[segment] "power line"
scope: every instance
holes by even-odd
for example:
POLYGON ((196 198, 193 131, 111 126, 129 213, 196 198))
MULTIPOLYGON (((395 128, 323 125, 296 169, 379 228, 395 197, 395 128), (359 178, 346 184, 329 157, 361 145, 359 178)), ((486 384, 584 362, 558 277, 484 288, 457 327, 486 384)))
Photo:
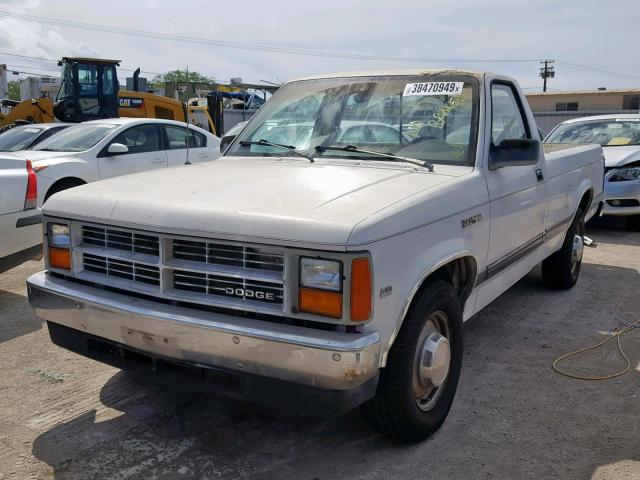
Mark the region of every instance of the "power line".
MULTIPOLYGON (((47 58, 22 55, 5 52, 0 52, 0 55, 3 55, 28 59, 42 61, 53 62, 57 63, 59 60, 55 59, 47 58)), ((141 69, 141 73, 156 75, 163 75, 157 72, 143 71, 141 69)), ((133 72, 136 70, 122 67, 118 67, 118 69, 124 71, 133 72)))
POLYGON ((395 62, 423 62, 446 63, 454 62, 481 63, 510 63, 537 62, 537 59, 464 59, 401 57, 312 50, 279 46, 249 43, 232 42, 179 35, 161 33, 117 27, 44 17, 0 11, 0 17, 22 20, 49 25, 122 35, 177 42, 181 43, 203 45, 209 46, 295 55, 350 59, 355 60, 371 60, 395 62))
POLYGON ((640 81, 640 76, 633 75, 617 72, 610 71, 578 64, 562 60, 558 60, 558 63, 562 65, 566 68, 571 69, 577 71, 582 71, 612 77, 616 77, 640 81))
MULTIPOLYGON (((19 74, 30 75, 49 78, 53 78, 55 76, 50 74, 45 74, 32 72, 17 70, 19 68, 31 68, 29 67, 15 66, 7 65, 7 71, 12 73, 15 74, 19 74)), ((49 70, 44 70, 47 71, 49 70)))
MULTIPOLYGON (((8 18, 61 27, 158 40, 170 41, 178 43, 267 52, 292 55, 359 60, 370 60, 392 62, 451 63, 521 63, 538 62, 538 59, 513 58, 509 59, 500 58, 488 59, 425 58, 417 57, 403 57, 313 50, 279 46, 249 43, 233 42, 172 34, 161 33, 73 21, 55 18, 13 13, 0 10, 0 17, 8 18)), ((557 60, 558 63, 569 69, 607 76, 640 81, 640 76, 633 75, 599 69, 562 60, 557 60)), ((52 59, 5 53, 0 52, 1 54, 46 61, 58 61, 52 59)), ((159 73, 146 71, 145 73, 159 75, 159 73)), ((125 71, 134 71, 131 69, 121 68, 125 71)))

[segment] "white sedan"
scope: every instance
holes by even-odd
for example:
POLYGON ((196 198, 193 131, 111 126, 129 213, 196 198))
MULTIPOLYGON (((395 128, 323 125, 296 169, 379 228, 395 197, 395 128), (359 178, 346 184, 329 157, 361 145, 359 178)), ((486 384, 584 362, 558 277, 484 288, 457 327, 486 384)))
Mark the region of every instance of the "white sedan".
POLYGON ((154 119, 117 118, 85 122, 68 128, 39 144, 35 149, 14 153, 31 161, 38 178, 38 199, 40 205, 55 193, 72 187, 107 178, 153 169, 214 160, 220 156, 219 139, 203 129, 177 121, 154 119))
POLYGON ((36 208, 37 202, 37 178, 30 161, 10 154, 1 153, 0 158, 0 273, 12 268, 29 259, 41 254, 42 232, 40 210, 36 208))
POLYGON ((609 115, 586 117, 565 121, 552 130, 543 143, 568 143, 575 144, 596 143, 601 145, 605 156, 605 200, 602 213, 606 215, 626 216, 627 226, 634 230, 640 230, 640 114, 615 114, 609 115))

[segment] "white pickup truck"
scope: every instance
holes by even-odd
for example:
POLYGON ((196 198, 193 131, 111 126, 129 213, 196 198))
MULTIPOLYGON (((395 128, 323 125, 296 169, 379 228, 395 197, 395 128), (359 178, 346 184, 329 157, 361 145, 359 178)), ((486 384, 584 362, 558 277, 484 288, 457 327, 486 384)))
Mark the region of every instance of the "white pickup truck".
POLYGON ((213 390, 240 399, 273 403, 289 408, 341 411, 362 405, 377 430, 404 440, 424 440, 443 423, 452 404, 462 365, 463 324, 540 263, 547 286, 570 289, 578 279, 582 258, 584 221, 596 213, 603 195, 604 160, 600 145, 552 146, 544 153, 531 112, 515 80, 501 75, 453 70, 415 70, 332 75, 293 81, 283 86, 255 115, 236 138, 225 141, 223 156, 218 161, 128 176, 84 186, 54 196, 44 204, 46 270, 28 278, 30 304, 47 323, 52 340, 60 346, 124 369, 213 390))
POLYGON ((30 161, 3 152, 0 156, 0 273, 14 267, 23 262, 41 254, 42 232, 40 211, 37 207, 37 178, 30 161))

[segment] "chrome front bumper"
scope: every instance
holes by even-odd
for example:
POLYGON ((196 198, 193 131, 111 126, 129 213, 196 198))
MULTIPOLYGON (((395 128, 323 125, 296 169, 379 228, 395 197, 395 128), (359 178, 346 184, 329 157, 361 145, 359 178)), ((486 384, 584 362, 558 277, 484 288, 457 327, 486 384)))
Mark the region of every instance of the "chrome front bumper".
POLYGON ((151 355, 205 367, 217 368, 249 375, 270 378, 318 389, 344 391, 356 389, 377 378, 379 362, 379 333, 357 334, 325 331, 243 318, 156 302, 85 285, 41 272, 33 275, 27 280, 30 303, 37 315, 50 322, 151 355))

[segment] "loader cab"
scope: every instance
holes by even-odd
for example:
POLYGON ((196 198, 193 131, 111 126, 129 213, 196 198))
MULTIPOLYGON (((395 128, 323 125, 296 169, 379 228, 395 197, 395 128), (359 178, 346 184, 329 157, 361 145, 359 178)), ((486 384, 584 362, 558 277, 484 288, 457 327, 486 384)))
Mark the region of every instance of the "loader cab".
POLYGON ((113 118, 118 116, 118 96, 119 86, 116 69, 119 64, 120 60, 109 60, 65 57, 58 63, 62 67, 61 78, 61 86, 54 107, 54 114, 57 119, 64 122, 78 122, 106 118, 113 118))

